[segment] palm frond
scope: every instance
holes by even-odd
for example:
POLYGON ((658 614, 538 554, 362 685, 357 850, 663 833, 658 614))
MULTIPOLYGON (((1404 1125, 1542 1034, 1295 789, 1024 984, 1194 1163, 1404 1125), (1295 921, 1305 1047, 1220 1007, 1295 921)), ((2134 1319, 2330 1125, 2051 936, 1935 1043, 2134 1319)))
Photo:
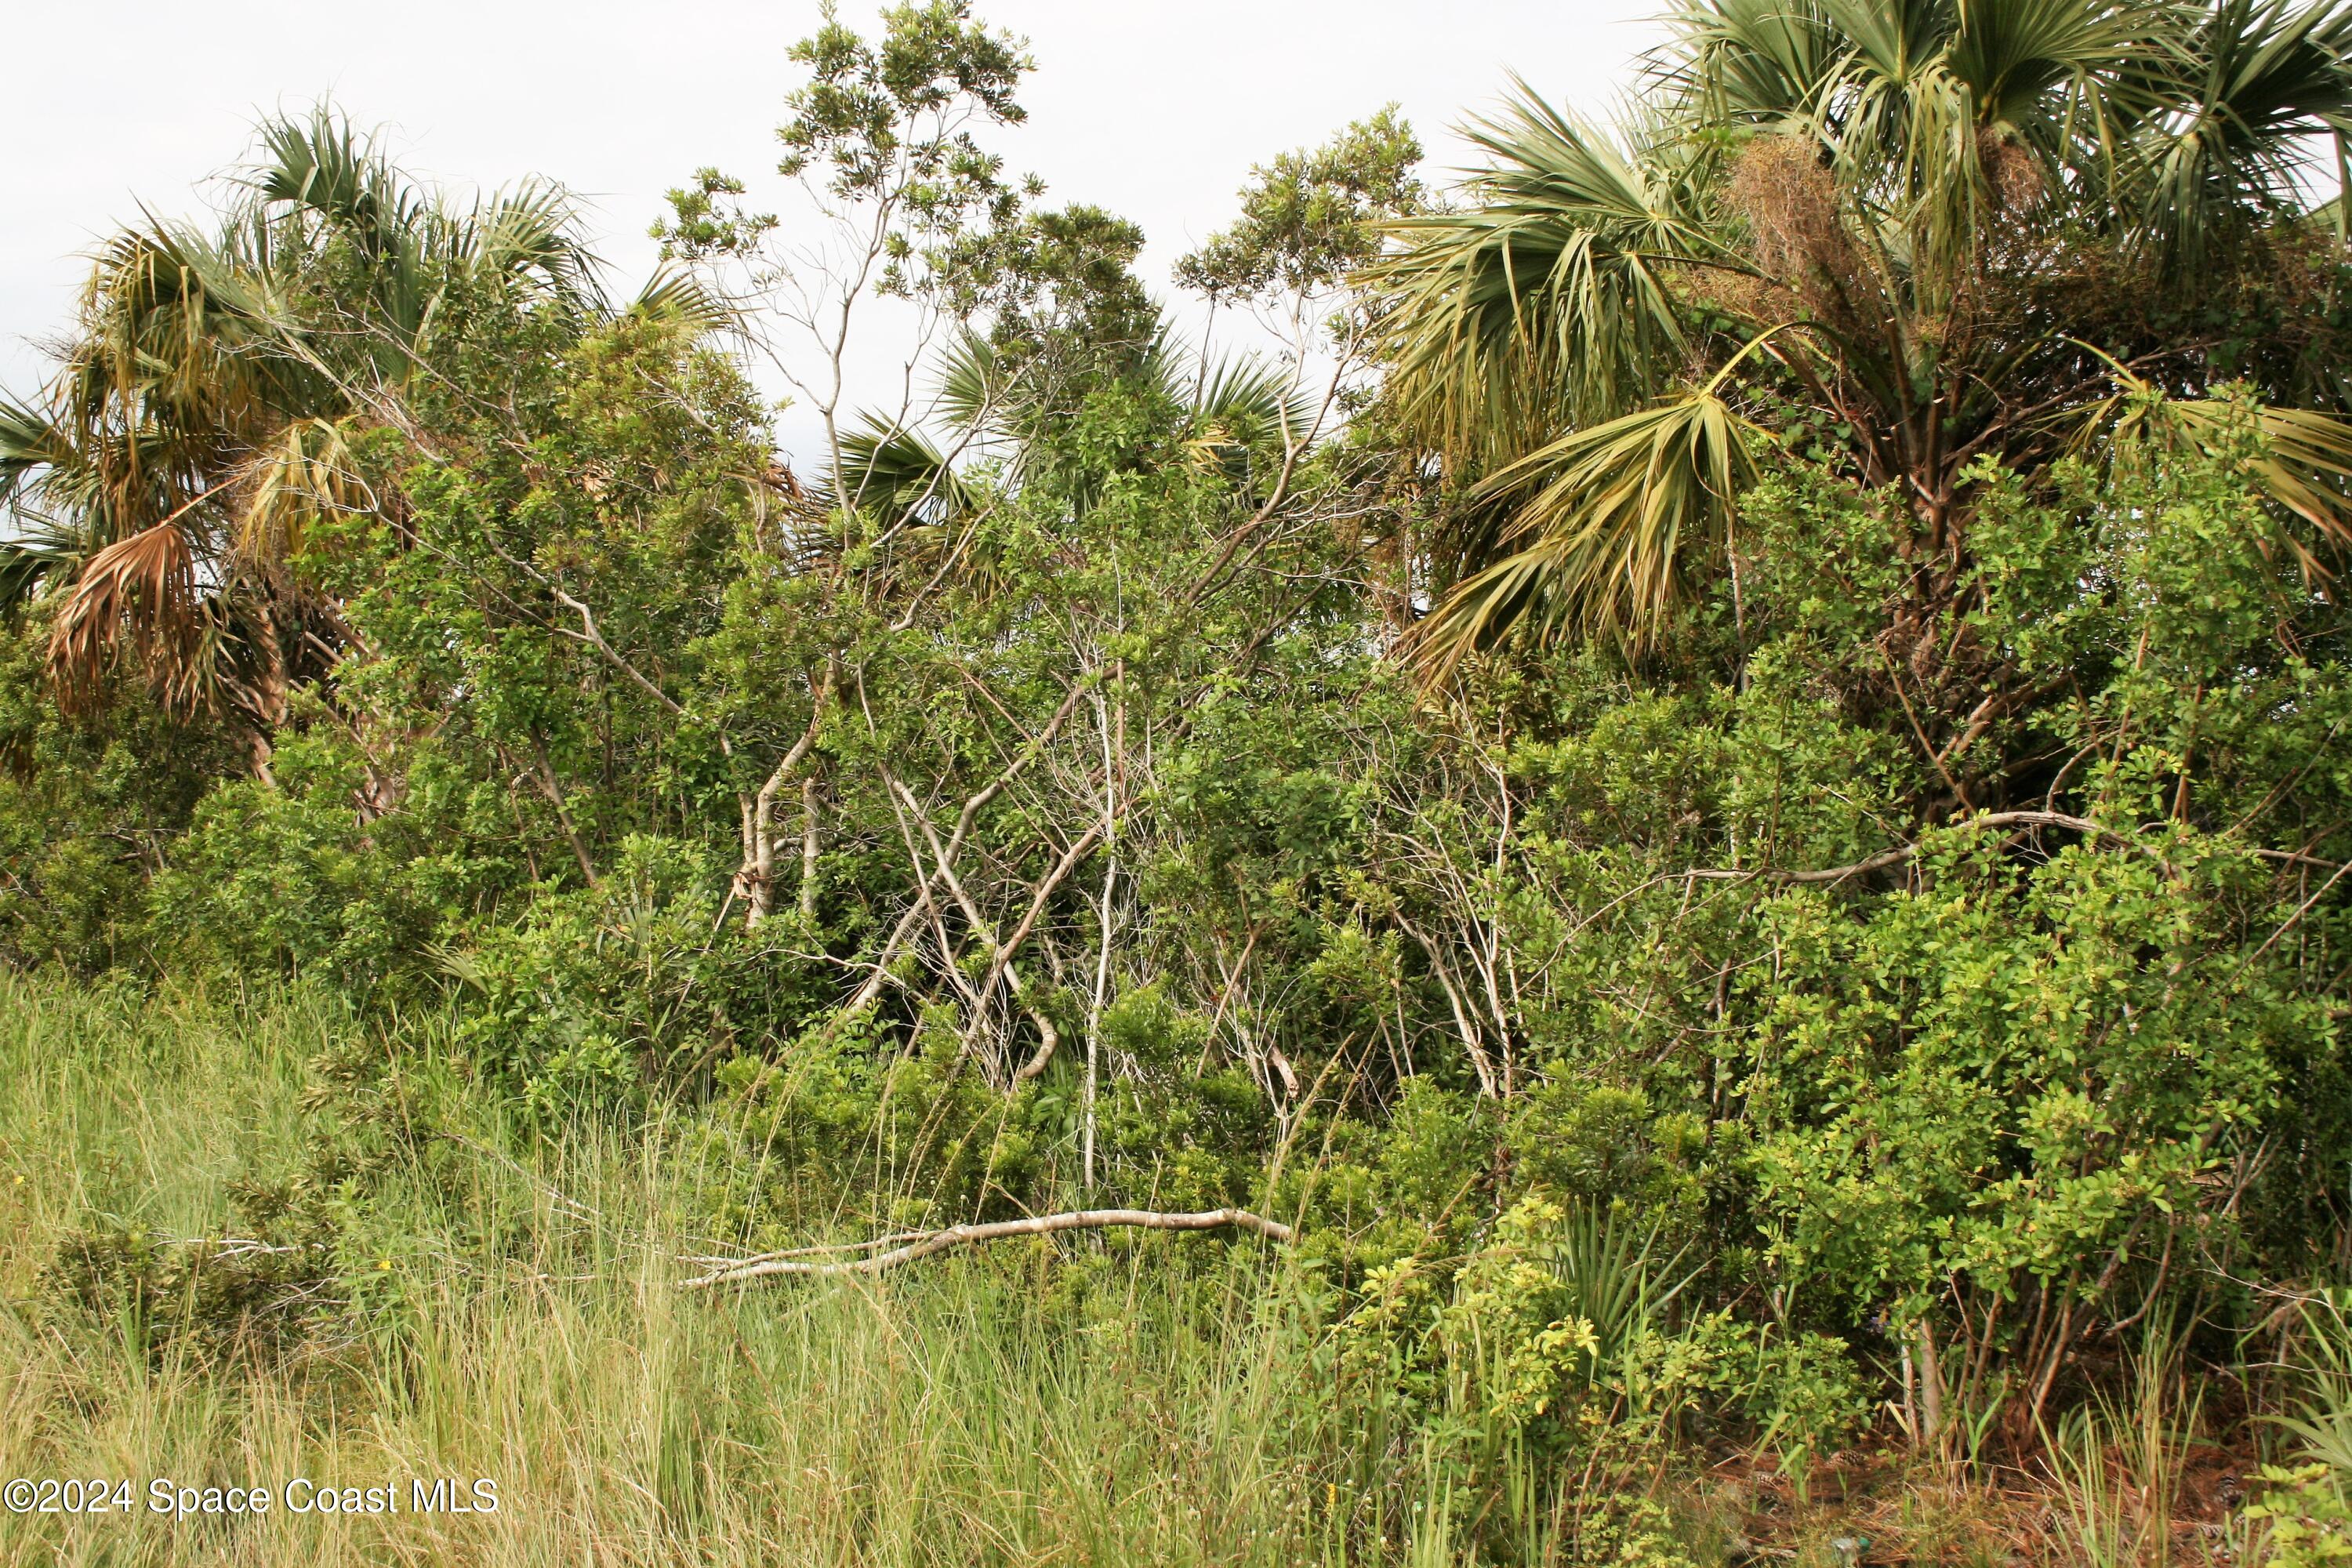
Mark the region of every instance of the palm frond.
POLYGON ((152 668, 168 668, 185 654, 197 629, 194 564, 185 533, 169 519, 98 551, 82 567, 52 626, 48 658, 62 700, 71 706, 92 696, 111 657, 126 637, 152 668))
POLYGON ((77 455, 72 440, 48 416, 23 404, 0 395, 0 509, 12 506, 32 479, 43 470, 74 463, 77 455))
POLYGON ((372 260, 381 262, 398 254, 426 217, 429 205, 399 176, 375 142, 322 103, 300 119, 282 114, 267 117, 257 130, 264 155, 243 177, 261 208, 278 207, 311 217, 350 238, 372 260))
POLYGON ((2120 396, 2094 405, 2081 414, 2082 434, 2210 460, 2237 459, 2263 493, 2340 547, 2352 542, 2352 420, 2318 411, 2250 405, 2235 398, 2175 399, 2143 395, 2120 396))
POLYGON ((1012 394, 1002 354, 984 334, 967 329, 950 342, 942 356, 936 391, 938 415, 957 431, 983 436, 1003 416, 1012 394))
MULTIPOLYGON (((2063 433, 2070 454, 2087 458, 2122 447, 2221 461, 2234 460, 2271 500, 2300 518, 2336 546, 2352 545, 2352 419, 2321 410, 2274 407, 2232 395, 2199 398, 2173 398, 2105 353, 2092 350, 2117 385, 2115 393, 2052 416, 2049 424, 2063 433)), ((2298 545, 2307 569, 2318 566, 2298 545)))
POLYGON ((2195 277, 2214 245, 2226 241, 2234 224, 2250 216, 2290 212, 2302 205, 2301 180, 2317 140, 2352 126, 2352 6, 2341 0, 2221 0, 2207 11, 2159 84, 2170 100, 2169 112, 2147 122, 2129 191, 2152 258, 2169 277, 2195 277))
POLYGON ((69 532, 47 525, 20 526, 14 537, 0 542, 0 616, 16 616, 51 583, 61 582, 71 576, 82 554, 80 540, 69 532))
POLYGON ((970 511, 974 499, 969 487, 956 472, 950 457, 921 431, 870 414, 841 438, 841 468, 825 487, 837 504, 892 521, 911 518, 926 524, 947 521, 970 511))
POLYGON ((235 552, 246 561, 274 567, 300 553, 320 521, 369 510, 376 498, 362 475, 350 445, 354 421, 310 418, 288 421, 270 446, 251 459, 236 486, 243 492, 237 510, 235 552))
POLYGON ((1689 210, 1689 184, 1669 163, 1643 156, 1524 92, 1504 116, 1470 128, 1493 162, 1473 178, 1470 206, 1399 222, 1392 231, 1403 247, 1371 268, 1364 281, 1382 303, 1391 393, 1401 411, 1450 457, 1477 466, 1510 461, 1566 423, 1602 418, 1655 395, 1686 358, 1685 332, 1669 275, 1687 260, 1735 261, 1689 210))
POLYGON ((1669 98, 1679 100, 1677 113, 1693 121, 1786 132, 1804 121, 1844 50, 1818 0, 1689 0, 1670 9, 1664 19, 1674 37, 1671 44, 1648 57, 1646 72, 1669 98))
POLYGON ((1317 410, 1296 384, 1297 378, 1281 366, 1253 356, 1230 355, 1198 368, 1189 415, 1194 429, 1251 450, 1281 452, 1307 441, 1317 410))
POLYGON ((667 269, 656 271, 626 307, 627 313, 649 320, 675 323, 697 333, 714 333, 730 331, 740 323, 737 310, 693 275, 667 269))
POLYGON ((1510 510, 1496 537, 1507 554, 1468 573, 1415 631, 1410 651, 1425 670, 1443 671, 1473 649, 1489 648, 1517 631, 1538 637, 1613 635, 1639 642, 1685 585, 1700 561, 1721 563, 1730 547, 1737 500, 1758 472, 1746 443, 1758 431, 1724 399, 1719 380, 1564 437, 1495 475, 1473 494, 1473 505, 1507 505, 1510 510))
POLYGON ((598 307, 602 300, 595 280, 597 262, 578 236, 576 205, 567 190, 551 182, 530 182, 494 196, 454 226, 448 249, 470 278, 478 282, 492 281, 564 304, 598 307))

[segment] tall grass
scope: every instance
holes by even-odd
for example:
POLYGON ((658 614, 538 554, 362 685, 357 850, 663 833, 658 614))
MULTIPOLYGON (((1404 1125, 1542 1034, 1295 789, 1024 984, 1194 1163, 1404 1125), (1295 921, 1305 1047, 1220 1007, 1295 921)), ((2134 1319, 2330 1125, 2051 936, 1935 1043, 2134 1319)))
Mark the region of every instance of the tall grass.
POLYGON ((335 1286, 363 1304, 347 1331, 288 1360, 206 1356, 175 1340, 153 1352, 134 1324, 62 1308, 43 1276, 63 1237, 97 1222, 135 1227, 169 1244, 220 1232, 235 1180, 286 1167, 300 1145, 305 1062, 352 1025, 326 1000, 297 994, 266 1009, 112 997, 0 979, 0 1477, 127 1478, 144 1510, 147 1484, 398 1486, 416 1478, 495 1480, 496 1514, 213 1518, 0 1516, 0 1563, 1263 1563, 1360 1560, 1370 1542, 1335 1475, 1330 1401, 1314 1396, 1316 1336, 1250 1248, 1210 1249, 1165 1268, 1168 1241, 943 1258, 900 1275, 706 1299, 676 1291, 681 1194, 707 1173, 664 1169, 663 1141, 589 1133, 541 1145, 527 1163, 484 1153, 456 1194, 418 1183, 357 1220, 335 1286), (491 1233, 529 1237, 520 1250, 484 1247, 491 1233))
MULTIPOLYGON (((1622 1473, 1563 1468, 1444 1413, 1417 1427, 1372 1396, 1339 1397, 1334 1342, 1313 1277, 1255 1242, 1128 1234, 1003 1244, 869 1279, 782 1282, 727 1296, 682 1291, 700 1215, 740 1209, 756 1183, 683 1127, 584 1125, 542 1139, 500 1124, 491 1101, 430 1162, 410 1152, 328 1192, 336 1214, 320 1290, 337 1305, 287 1352, 169 1331, 171 1306, 94 1310, 60 1287, 54 1265, 78 1234, 134 1232, 164 1249, 226 1234, 246 1190, 302 1171, 321 1117, 304 1109, 321 1053, 388 1048, 327 994, 296 991, 257 1002, 79 989, 0 974, 0 1476, 131 1481, 130 1515, 0 1515, 0 1564, 1391 1564, 1843 1562, 1875 1536, 1869 1562, 2024 1560, 2091 1568, 2202 1563, 2209 1553, 2176 1553, 2175 1496, 2196 1406, 2167 1393, 2165 1333, 2150 1329, 2133 1399, 2085 1408, 2061 1423, 2040 1493, 1968 1488, 1926 1456, 1889 1472, 1899 1498, 1811 1502, 1784 1455, 1780 1505, 1647 1448, 1622 1473), (270 1488, 279 1502, 268 1515, 173 1520, 147 1511, 151 1481, 270 1488), (394 1488, 402 1511, 357 1517, 287 1510, 282 1489, 298 1477, 321 1487, 394 1488), (494 1481, 497 1512, 418 1513, 410 1483, 494 1481), (1672 1513, 1671 1537, 1617 1531, 1610 1490, 1651 1491, 1672 1513), (1477 1458, 1477 1481, 1435 1450, 1441 1437, 1477 1458)), ((1636 1266, 1628 1236, 1588 1215, 1562 1234, 1596 1321, 1638 1310, 1603 1287, 1636 1266)), ((436 1022, 416 1019, 397 1042, 403 1060, 436 1072, 436 1022)), ((2334 1407, 2295 1430, 2310 1443, 2352 1429, 2334 1407)), ((2314 1371, 2340 1394, 2347 1354, 2314 1371)))

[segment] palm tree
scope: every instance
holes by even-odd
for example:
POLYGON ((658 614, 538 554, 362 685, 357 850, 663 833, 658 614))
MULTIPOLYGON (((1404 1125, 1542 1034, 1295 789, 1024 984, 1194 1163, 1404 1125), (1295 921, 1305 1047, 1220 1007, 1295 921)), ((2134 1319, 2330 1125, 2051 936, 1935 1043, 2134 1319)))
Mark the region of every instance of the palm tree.
POLYGON ((1528 92, 1472 134, 1491 157, 1454 209, 1398 224, 1399 245, 1367 278, 1384 316, 1393 406, 1460 486, 1437 565, 1453 585, 1416 637, 1433 668, 1513 635, 1644 635, 1697 576, 1736 571, 1735 510, 1765 424, 1804 428, 1857 483, 1900 492, 1916 599, 1895 617, 1916 641, 1928 637, 1965 561, 1969 465, 1988 458, 2032 473, 2065 450, 2104 450, 2119 429, 2201 450, 2231 437, 2219 387, 2246 375, 2264 401, 2263 474, 2275 500, 2338 540, 2352 533, 2342 476, 2352 463, 2341 363, 2286 331, 2231 361, 2195 312, 2264 287, 2305 289, 2295 321, 2344 275, 2343 205, 2309 197, 2315 148, 2343 154, 2352 126, 2352 11, 2340 0, 1676 0, 1633 115, 1612 132, 1551 110, 1528 92))
MULTIPOLYGON (((936 529, 971 513, 984 499, 957 468, 963 459, 996 460, 1006 481, 1017 487, 1055 458, 1053 435, 1078 397, 1056 378, 1038 374, 1036 359, 1006 355, 988 336, 969 331, 948 344, 930 412, 944 432, 944 443, 917 423, 870 415, 843 438, 841 472, 824 486, 825 498, 891 524, 936 529)), ((1071 379, 1079 386, 1105 386, 1115 381, 1165 410, 1187 462, 1223 473, 1245 494, 1263 487, 1286 450, 1308 439, 1312 413, 1284 369, 1244 355, 1208 359, 1184 346, 1163 323, 1139 342, 1125 345, 1101 374, 1071 379)), ((1065 473, 1074 502, 1084 506, 1098 476, 1065 473)))
POLYGON ((340 644, 334 608, 286 570, 320 518, 377 504, 352 456, 352 437, 369 425, 403 423, 404 396, 450 355, 486 308, 585 316, 600 308, 592 266, 562 190, 537 183, 465 206, 420 190, 348 123, 322 107, 304 120, 273 119, 261 127, 262 159, 240 180, 219 227, 210 234, 148 216, 100 252, 59 369, 38 404, 0 401, 0 501, 12 510, 16 536, 0 546, 0 593, 11 608, 45 591, 56 595, 49 658, 62 700, 86 700, 126 644, 157 693, 176 711, 207 709, 238 721, 254 736, 257 766, 291 682, 325 670, 340 644))

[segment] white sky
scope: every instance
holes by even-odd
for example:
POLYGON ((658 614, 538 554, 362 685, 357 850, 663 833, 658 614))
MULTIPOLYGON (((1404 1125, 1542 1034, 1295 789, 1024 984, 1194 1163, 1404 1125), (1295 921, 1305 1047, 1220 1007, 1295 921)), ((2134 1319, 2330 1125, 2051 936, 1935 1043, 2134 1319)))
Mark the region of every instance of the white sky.
MULTIPOLYGON (((496 185, 529 173, 550 176, 587 198, 600 250, 632 288, 655 259, 646 231, 667 189, 709 163, 746 179, 765 209, 790 211, 772 173, 782 96, 797 79, 784 50, 818 21, 817 1, 414 0, 398 6, 331 0, 119 0, 111 5, 5 0, 15 68, 0 103, 0 386, 26 395, 43 374, 34 342, 65 323, 94 239, 145 204, 163 216, 194 215, 193 184, 240 160, 257 112, 331 96, 361 124, 384 126, 405 167, 444 182, 496 185)), ((1010 169, 1043 174, 1050 205, 1089 200, 1141 224, 1150 239, 1144 276, 1164 294, 1172 259, 1229 220, 1248 167, 1398 100, 1442 170, 1467 158, 1447 128, 1494 102, 1515 68, 1549 99, 1593 112, 1607 110, 1628 84, 1633 56, 1657 38, 1655 0, 980 0, 981 17, 1028 38, 1038 68, 1022 95, 1031 121, 1001 141, 1010 169)), ((879 0, 847 0, 843 19, 870 33, 879 0)))

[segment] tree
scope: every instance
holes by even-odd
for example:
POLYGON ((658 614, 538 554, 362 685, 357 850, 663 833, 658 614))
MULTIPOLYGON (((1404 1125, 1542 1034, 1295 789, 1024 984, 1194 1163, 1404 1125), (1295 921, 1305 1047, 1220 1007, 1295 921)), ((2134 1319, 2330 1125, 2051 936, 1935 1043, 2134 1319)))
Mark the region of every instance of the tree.
MULTIPOLYGON (((53 622, 49 665, 69 702, 96 693, 100 672, 126 642, 169 707, 232 715, 252 733, 259 767, 291 686, 327 671, 341 642, 334 605, 298 583, 288 568, 321 517, 383 505, 352 454, 353 436, 370 426, 408 426, 403 402, 488 313, 541 311, 577 319, 602 309, 591 258, 575 233, 569 199, 557 186, 532 183, 467 207, 414 185, 372 141, 323 105, 304 120, 272 118, 259 128, 263 158, 243 174, 214 233, 149 216, 101 249, 58 371, 38 404, 0 403, 0 500, 14 510, 19 536, 0 549, 0 583, 12 605, 50 588, 65 595, 53 622)), ((684 308, 692 296, 673 284, 646 296, 655 308, 684 308)))
POLYGON ((2127 433, 2201 453, 2230 423, 2210 395, 2242 376, 2264 398, 2263 476, 2272 497, 2339 542, 2352 531, 2342 479, 2352 452, 2344 410, 2343 231, 2307 194, 2311 144, 2352 132, 2352 8, 2269 0, 2186 5, 2142 0, 1680 0, 1633 116, 1614 133, 1554 110, 1528 93, 1472 134, 1493 157, 1457 207, 1396 225, 1402 245, 1371 269, 1398 413, 1459 484, 1439 563, 1454 584, 1418 639, 1423 658, 1437 665, 1517 631, 1643 634, 1696 572, 1738 578, 1737 497, 1756 477, 1759 440, 1813 453, 1864 486, 1900 493, 1904 556, 1914 564, 1891 651, 1928 661, 1967 555, 1970 465, 1987 458, 2027 472, 2127 433))

